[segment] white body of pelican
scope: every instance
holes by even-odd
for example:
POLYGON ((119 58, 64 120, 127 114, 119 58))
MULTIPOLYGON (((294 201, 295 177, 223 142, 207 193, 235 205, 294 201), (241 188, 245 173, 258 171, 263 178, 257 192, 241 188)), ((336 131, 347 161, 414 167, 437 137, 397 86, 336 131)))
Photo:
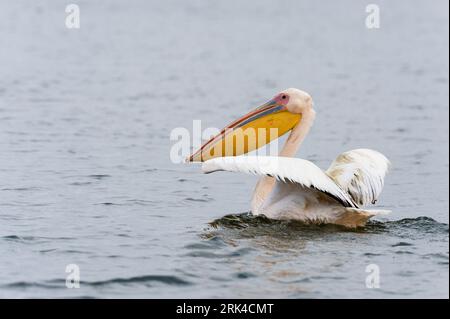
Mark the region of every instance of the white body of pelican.
MULTIPOLYGON (((202 168, 205 173, 220 171, 230 171, 261 175, 254 192, 251 203, 252 213, 256 215, 262 214, 272 219, 291 219, 314 223, 331 223, 351 227, 363 226, 373 216, 390 212, 385 210, 369 210, 362 207, 376 202, 382 190, 389 163, 386 157, 377 151, 366 149, 351 150, 340 154, 325 172, 309 161, 292 157, 297 152, 313 123, 315 116, 311 97, 306 93, 297 89, 288 89, 279 93, 270 101, 231 124, 217 136, 206 143, 190 157, 191 161, 199 160, 204 162, 202 168), (238 151, 235 144, 231 149, 224 146, 227 139, 231 139, 235 129, 254 124, 257 127, 274 125, 278 126, 283 134, 290 131, 290 135, 278 156, 227 156, 244 154, 252 149, 247 146, 238 151), (222 150, 213 154, 213 148, 222 150)), ((257 144, 254 148, 261 147, 257 144)))

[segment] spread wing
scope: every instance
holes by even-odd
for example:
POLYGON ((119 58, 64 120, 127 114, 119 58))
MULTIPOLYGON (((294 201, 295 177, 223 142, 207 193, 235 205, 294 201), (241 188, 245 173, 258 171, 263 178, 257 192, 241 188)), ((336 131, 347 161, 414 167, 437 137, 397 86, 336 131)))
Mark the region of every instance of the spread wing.
POLYGON ((215 158, 207 161, 202 164, 202 168, 203 172, 208 173, 219 171, 224 171, 241 172, 250 174, 271 176, 282 182, 287 182, 296 183, 304 187, 315 189, 320 191, 334 198, 346 207, 357 207, 351 197, 342 189, 326 174, 322 170, 312 163, 306 160, 295 158, 267 156, 239 156, 235 157, 227 157, 215 158))
POLYGON ((368 149, 357 149, 342 153, 336 158, 326 172, 327 175, 331 177, 340 188, 347 192, 358 205, 365 205, 370 203, 375 204, 382 190, 384 183, 384 179, 390 164, 389 160, 382 154, 376 151, 368 149))

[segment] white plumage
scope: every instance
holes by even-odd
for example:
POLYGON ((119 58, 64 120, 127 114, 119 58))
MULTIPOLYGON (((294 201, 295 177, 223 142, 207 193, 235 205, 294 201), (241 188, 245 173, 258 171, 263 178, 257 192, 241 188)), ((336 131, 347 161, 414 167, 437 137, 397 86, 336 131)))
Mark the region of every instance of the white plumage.
POLYGON ((341 154, 336 158, 326 172, 345 192, 347 192, 358 205, 366 205, 370 203, 375 204, 382 190, 384 183, 384 179, 389 167, 390 163, 384 155, 376 151, 368 149, 355 149, 357 150, 348 151, 341 154))
POLYGON ((337 157, 328 170, 324 172, 314 164, 307 160, 295 158, 264 156, 245 156, 214 158, 203 163, 202 168, 203 172, 228 171, 270 176, 276 178, 277 182, 271 194, 260 207, 252 207, 252 213, 257 214, 263 214, 271 218, 284 219, 296 219, 304 221, 341 224, 347 226, 354 227, 362 225, 371 217, 378 214, 384 214, 388 211, 377 210, 373 211, 359 209, 359 206, 375 202, 382 190, 384 178, 390 162, 380 153, 369 149, 358 149, 343 153, 337 157))
MULTIPOLYGON (((381 192, 389 165, 387 158, 380 153, 369 149, 357 149, 340 154, 325 172, 307 160, 293 158, 311 128, 316 116, 311 96, 305 92, 294 88, 290 88, 279 93, 266 103, 233 122, 189 157, 190 161, 205 159, 200 155, 205 154, 207 160, 203 164, 203 172, 208 173, 220 170, 249 173, 263 176, 256 185, 251 202, 252 214, 263 214, 270 218, 279 219, 293 219, 316 223, 332 223, 352 227, 363 226, 370 217, 389 212, 382 210, 369 210, 359 207, 376 202, 381 192), (289 135, 277 157, 234 156, 244 153, 237 151, 245 149, 245 139, 236 140, 235 144, 226 132, 237 131, 242 127, 263 130, 278 128, 280 136, 290 130, 289 135), (217 145, 218 151, 214 152, 217 145)), ((247 153, 252 149, 247 145, 247 153)), ((271 139, 266 139, 266 144, 271 139)))
POLYGON ((223 171, 241 172, 249 174, 264 175, 273 177, 282 182, 293 182, 305 187, 319 190, 335 198, 347 207, 357 207, 350 196, 337 185, 334 181, 312 162, 303 159, 271 156, 239 156, 235 157, 230 157, 216 158, 203 163, 202 167, 203 173, 209 173, 222 170, 223 171))

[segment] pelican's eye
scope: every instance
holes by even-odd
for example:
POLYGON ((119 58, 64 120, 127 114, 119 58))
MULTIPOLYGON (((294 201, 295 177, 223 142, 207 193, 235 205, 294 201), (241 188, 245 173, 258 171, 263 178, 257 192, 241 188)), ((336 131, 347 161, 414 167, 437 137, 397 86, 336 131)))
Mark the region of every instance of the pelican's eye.
POLYGON ((282 95, 282 97, 280 97, 284 100, 287 99, 287 95, 282 95))

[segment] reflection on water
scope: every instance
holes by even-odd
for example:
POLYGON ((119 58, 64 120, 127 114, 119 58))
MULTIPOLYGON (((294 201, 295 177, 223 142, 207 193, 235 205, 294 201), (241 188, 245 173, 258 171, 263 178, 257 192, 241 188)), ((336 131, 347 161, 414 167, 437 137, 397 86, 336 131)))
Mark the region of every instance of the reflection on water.
MULTIPOLYGON (((310 225, 295 221, 284 221, 272 220, 262 216, 254 216, 249 213, 231 214, 212 221, 200 236, 203 240, 199 243, 185 246, 191 256, 207 258, 220 258, 221 262, 226 264, 236 277, 246 279, 263 277, 272 284, 271 293, 281 296, 285 293, 292 297, 312 297, 319 296, 315 290, 317 285, 324 282, 340 285, 344 282, 348 285, 354 284, 355 291, 346 293, 347 297, 358 297, 358 291, 363 290, 362 283, 354 283, 355 277, 363 278, 363 272, 366 266, 374 261, 389 258, 397 259, 397 263, 403 263, 406 255, 409 263, 413 260, 420 262, 424 260, 443 266, 442 275, 448 265, 448 251, 444 247, 448 242, 449 226, 427 217, 409 218, 396 221, 370 221, 365 227, 350 229, 335 225, 310 225), (435 253, 425 252, 430 240, 438 243, 444 253, 435 253), (245 256, 252 262, 243 263, 234 257, 245 256), (360 264, 359 275, 355 270, 354 264, 360 264), (221 251, 228 250, 227 254, 216 254, 217 249, 221 251)), ((395 286, 404 284, 421 269, 417 265, 415 271, 405 271, 397 273, 396 283, 386 284, 382 292, 393 296, 397 295, 395 286)), ((320 296, 329 296, 323 291, 320 296)))

